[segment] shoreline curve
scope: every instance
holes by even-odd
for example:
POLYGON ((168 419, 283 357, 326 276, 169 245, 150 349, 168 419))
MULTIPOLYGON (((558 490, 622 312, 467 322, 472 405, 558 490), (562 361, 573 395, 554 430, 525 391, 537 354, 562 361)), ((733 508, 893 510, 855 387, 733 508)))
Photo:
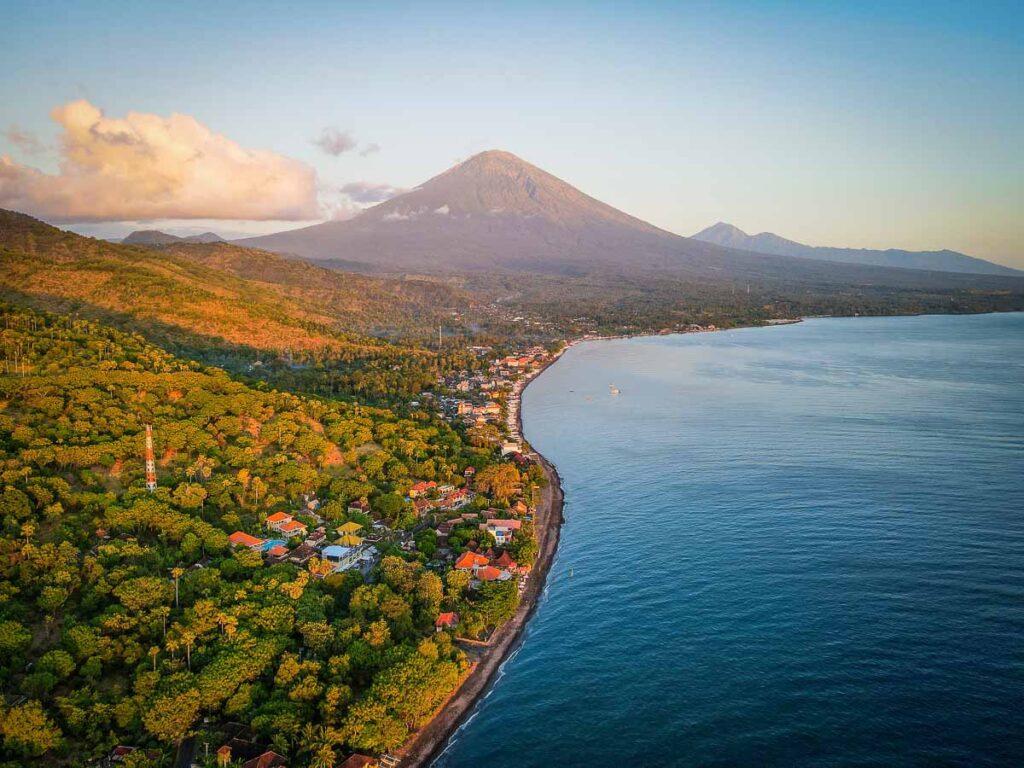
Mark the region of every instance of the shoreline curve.
MULTIPOLYGON (((530 454, 543 469, 547 482, 537 507, 535 528, 538 539, 538 555, 515 615, 495 632, 486 653, 429 723, 395 754, 402 768, 427 768, 444 752, 451 737, 473 712, 477 704, 490 688, 500 667, 518 646, 522 633, 536 609, 557 550, 564 518, 564 493, 557 469, 543 455, 531 449, 530 454)), ((516 419, 519 435, 523 436, 521 397, 527 387, 561 358, 562 354, 574 344, 568 344, 520 388, 516 419)))

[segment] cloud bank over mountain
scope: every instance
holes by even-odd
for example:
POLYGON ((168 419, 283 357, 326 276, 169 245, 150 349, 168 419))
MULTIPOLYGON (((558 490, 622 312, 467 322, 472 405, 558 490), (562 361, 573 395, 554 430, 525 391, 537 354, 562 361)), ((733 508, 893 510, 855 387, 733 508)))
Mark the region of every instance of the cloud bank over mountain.
POLYGON ((406 192, 406 189, 389 184, 369 181, 357 181, 342 186, 340 191, 356 203, 365 204, 379 203, 406 192))
POLYGON ((57 174, 49 174, 5 156, 0 157, 0 207, 21 210, 54 221, 106 221, 164 219, 310 220, 321 217, 316 171, 306 164, 269 151, 248 149, 213 131, 189 115, 175 113, 167 117, 130 111, 124 118, 109 117, 87 100, 76 100, 54 109, 50 116, 64 129, 60 139, 60 165, 57 174))

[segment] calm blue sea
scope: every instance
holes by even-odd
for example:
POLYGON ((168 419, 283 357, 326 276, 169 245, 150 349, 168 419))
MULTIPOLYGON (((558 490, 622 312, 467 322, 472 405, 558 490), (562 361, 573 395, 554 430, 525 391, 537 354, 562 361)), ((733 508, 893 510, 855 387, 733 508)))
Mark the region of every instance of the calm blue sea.
POLYGON ((525 435, 557 465, 565 481, 567 523, 546 595, 501 678, 437 764, 446 768, 556 766, 1024 766, 1024 314, 957 317, 822 319, 784 327, 582 344, 572 350, 528 388, 524 399, 525 435))

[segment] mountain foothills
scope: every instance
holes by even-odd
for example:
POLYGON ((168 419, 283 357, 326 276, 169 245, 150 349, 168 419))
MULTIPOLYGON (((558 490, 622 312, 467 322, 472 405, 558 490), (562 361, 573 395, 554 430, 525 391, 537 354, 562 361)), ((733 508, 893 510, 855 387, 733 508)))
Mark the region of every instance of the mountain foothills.
MULTIPOLYGON (((450 333, 462 328, 459 309, 472 319, 477 304, 463 293, 437 280, 377 278, 328 270, 263 252, 225 244, 170 243, 157 249, 120 245, 64 232, 22 214, 0 210, 0 297, 33 307, 96 319, 128 331, 140 331, 151 341, 177 353, 292 387, 328 394, 355 393, 375 399, 411 395, 465 357, 456 343, 448 346, 454 359, 422 345, 423 340, 436 339, 438 324, 448 324, 450 333)), ((474 321, 477 332, 483 334, 493 316, 486 313, 474 321)))
POLYGON ((379 402, 405 399, 432 383, 442 371, 476 364, 464 351, 468 345, 549 344, 586 333, 613 334, 684 330, 692 324, 731 327, 805 315, 999 311, 1024 307, 1024 278, 889 268, 756 254, 678 237, 605 205, 509 153, 485 151, 409 192, 367 210, 356 218, 245 241, 279 249, 283 256, 237 244, 149 240, 145 246, 119 245, 67 233, 21 214, 0 211, 0 296, 51 311, 72 312, 144 334, 148 340, 181 355, 281 386, 331 396, 354 394, 379 402))
POLYGON ((808 246, 767 232, 751 236, 731 224, 719 222, 692 236, 696 240, 715 244, 730 248, 762 253, 848 263, 915 269, 981 274, 1024 276, 1024 272, 949 250, 916 252, 896 249, 876 250, 808 246))

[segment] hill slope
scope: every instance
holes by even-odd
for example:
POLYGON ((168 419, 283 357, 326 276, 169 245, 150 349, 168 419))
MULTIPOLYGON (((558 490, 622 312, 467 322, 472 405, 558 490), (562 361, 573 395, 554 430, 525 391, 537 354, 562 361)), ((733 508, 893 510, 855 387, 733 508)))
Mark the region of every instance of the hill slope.
POLYGON ((810 246, 766 232, 755 235, 749 235, 731 224, 720 222, 693 235, 693 239, 730 248, 769 254, 847 263, 924 270, 932 270, 972 274, 1024 276, 1024 272, 949 250, 916 252, 896 249, 878 250, 810 246))
POLYGON ((33 298, 36 306, 61 311, 95 308, 198 335, 263 350, 331 348, 352 341, 354 336, 421 329, 427 334, 448 305, 467 305, 466 297, 436 282, 377 278, 345 274, 224 243, 204 244, 177 242, 157 250, 114 244, 65 232, 22 214, 0 210, 0 258, 3 264, 0 290, 33 298))

